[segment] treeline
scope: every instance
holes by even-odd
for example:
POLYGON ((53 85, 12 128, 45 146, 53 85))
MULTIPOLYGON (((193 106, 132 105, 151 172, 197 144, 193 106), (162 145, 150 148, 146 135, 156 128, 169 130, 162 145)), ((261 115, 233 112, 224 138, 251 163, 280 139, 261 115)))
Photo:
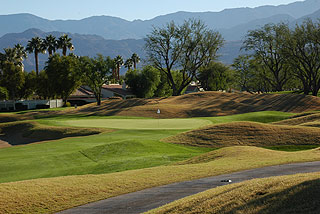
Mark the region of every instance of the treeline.
POLYGON ((281 91, 291 89, 301 89, 306 95, 310 93, 316 97, 320 88, 320 21, 314 22, 308 18, 301 25, 297 25, 291 29, 286 23, 276 24, 268 24, 258 30, 249 31, 244 42, 243 49, 253 53, 246 55, 242 55, 235 59, 234 64, 237 80, 241 89, 248 91, 259 91, 263 92, 274 91, 281 91))
POLYGON ((11 48, 5 48, 4 53, 0 53, 0 98, 14 100, 36 98, 44 99, 57 98, 62 98, 66 104, 69 96, 81 85, 88 85, 92 90, 100 106, 101 100, 101 91, 102 85, 108 82, 121 82, 119 73, 121 66, 125 65, 128 70, 135 68, 140 61, 139 55, 135 54, 124 62, 123 58, 120 55, 113 59, 98 54, 96 57, 92 58, 85 56, 78 57, 72 53, 67 55, 68 50, 73 51, 74 47, 68 35, 64 35, 57 39, 54 36, 50 35, 43 39, 36 37, 31 39, 26 48, 18 44, 11 48), (27 53, 34 53, 35 59, 36 70, 29 73, 24 71, 23 60, 27 57, 27 53), (48 51, 48 58, 44 70, 39 71, 38 64, 38 58, 39 54, 44 54, 48 51), (59 49, 63 50, 61 55, 55 52, 59 49))
POLYGON ((92 90, 99 106, 101 102, 101 87, 108 82, 119 83, 124 80, 137 97, 147 98, 152 97, 174 96, 182 94, 188 85, 193 81, 199 82, 204 90, 228 90, 232 88, 252 92, 265 92, 289 90, 301 90, 306 94, 310 93, 316 96, 320 88, 320 21, 316 22, 307 20, 291 29, 287 24, 269 24, 259 29, 249 31, 244 41, 242 49, 251 54, 241 55, 235 59, 233 65, 228 66, 218 62, 218 50, 222 47, 224 40, 219 32, 211 30, 200 20, 191 19, 178 26, 173 22, 159 28, 155 27, 145 40, 147 57, 145 64, 141 69, 136 69, 140 59, 137 54, 133 54, 129 59, 125 60, 120 56, 113 58, 98 55, 93 58, 71 54, 67 55, 67 51, 75 49, 70 39, 66 34, 57 39, 51 35, 43 39, 36 37, 30 40, 26 48, 18 44, 14 47, 4 49, 4 53, 0 53, 0 94, 2 99, 25 99, 36 96, 43 98, 61 98, 66 102, 71 93, 81 85, 88 85, 92 90), (27 52, 35 54, 36 70, 29 73, 24 72, 23 59, 27 57, 27 52), (38 55, 44 53, 48 51, 49 56, 43 71, 38 70, 38 55), (127 67, 127 71, 124 77, 120 77, 120 68, 123 66, 127 67), (57 49, 62 49, 62 55, 56 53, 57 49))
POLYGON ((249 31, 243 43, 242 50, 249 54, 241 55, 235 59, 233 65, 227 66, 217 61, 217 52, 223 44, 223 39, 219 33, 209 30, 200 20, 189 20, 179 27, 173 22, 162 28, 155 28, 146 40, 146 50, 150 67, 140 72, 134 71, 128 72, 126 78, 128 83, 137 95, 141 97, 180 95, 192 81, 198 81, 204 90, 227 90, 234 89, 251 92, 278 92, 286 90, 317 96, 320 88, 320 21, 314 22, 308 19, 301 24, 291 28, 286 23, 274 24, 268 24, 258 29, 249 31))

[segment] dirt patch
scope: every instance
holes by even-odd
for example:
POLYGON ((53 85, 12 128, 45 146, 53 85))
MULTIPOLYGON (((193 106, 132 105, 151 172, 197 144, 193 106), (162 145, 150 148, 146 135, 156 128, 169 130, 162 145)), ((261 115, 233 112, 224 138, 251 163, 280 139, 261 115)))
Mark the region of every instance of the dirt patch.
POLYGON ((11 145, 7 142, 0 140, 0 150, 2 148, 11 147, 11 145))
POLYGON ((287 126, 264 124, 249 122, 235 122, 231 123, 210 126, 203 128, 186 132, 175 136, 164 139, 166 142, 189 145, 195 146, 219 148, 219 147, 234 146, 266 146, 289 145, 320 145, 320 132, 319 128, 295 126, 287 126))

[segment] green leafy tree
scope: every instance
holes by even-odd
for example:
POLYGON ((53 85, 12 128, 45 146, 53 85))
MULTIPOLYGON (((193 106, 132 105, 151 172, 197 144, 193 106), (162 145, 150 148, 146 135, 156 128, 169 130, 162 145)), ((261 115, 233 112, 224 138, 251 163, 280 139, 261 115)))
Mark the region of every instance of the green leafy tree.
POLYGON ((251 92, 253 89, 252 82, 255 75, 255 71, 250 60, 252 59, 251 56, 247 55, 241 55, 234 59, 234 62, 232 66, 233 66, 236 72, 235 74, 237 83, 238 83, 241 90, 246 90, 244 91, 251 92))
POLYGON ((153 97, 158 85, 159 85, 160 81, 160 77, 159 72, 158 70, 151 66, 145 66, 142 71, 136 70, 131 70, 126 73, 125 78, 125 82, 136 96, 142 98, 148 98, 153 97))
POLYGON ((232 85, 232 74, 231 69, 227 66, 219 62, 211 62, 206 66, 200 67, 200 71, 197 77, 197 79, 201 82, 201 86, 207 91, 211 91, 226 90, 232 85))
POLYGON ((34 53, 35 58, 36 72, 37 76, 39 73, 39 66, 38 57, 39 53, 45 53, 46 48, 45 47, 43 43, 43 39, 42 39, 38 37, 35 37, 28 41, 28 43, 26 49, 26 51, 30 53, 34 53))
POLYGON ((50 56, 51 56, 55 53, 57 48, 58 48, 58 41, 57 41, 55 36, 51 35, 48 35, 44 40, 44 42, 43 40, 44 45, 48 51, 49 55, 50 56))
POLYGON ((103 55, 99 54, 98 54, 96 58, 92 59, 88 57, 83 57, 80 59, 81 63, 81 66, 84 71, 85 75, 85 80, 86 84, 90 87, 94 94, 97 101, 97 105, 101 105, 101 91, 103 84, 105 84, 110 78, 110 76, 112 69, 113 60, 109 57, 104 57, 103 55))
POLYGON ((253 51, 255 59, 264 67, 262 67, 265 74, 265 78, 272 86, 275 91, 282 91, 284 86, 290 77, 289 72, 290 70, 287 64, 286 58, 282 53, 282 42, 287 33, 285 24, 282 23, 277 25, 273 24, 268 24, 259 29, 249 31, 244 42, 243 48, 247 51, 253 51))
POLYGON ((71 41, 73 40, 66 34, 65 34, 60 37, 59 38, 57 42, 57 47, 60 49, 62 49, 62 52, 63 56, 66 56, 68 48, 71 52, 72 51, 75 49, 74 46, 71 41))
POLYGON ((7 100, 9 97, 8 91, 5 87, 1 87, 0 85, 0 99, 3 100, 7 100))
POLYGON ((21 88, 18 92, 18 96, 21 100, 21 98, 28 99, 36 92, 37 88, 38 81, 37 80, 37 76, 35 72, 36 71, 32 71, 28 73, 26 72, 24 72, 24 79, 25 79, 24 83, 21 88))
POLYGON ((37 82, 36 87, 36 93, 40 98, 45 99, 56 98, 56 92, 53 87, 54 86, 48 76, 46 70, 42 70, 39 74, 36 79, 37 82))
POLYGON ((19 98, 19 92, 22 88, 24 84, 25 80, 25 76, 21 66, 16 65, 12 62, 6 61, 4 62, 3 62, 0 69, 1 73, 1 86, 6 88, 8 92, 8 96, 10 100, 15 100, 19 98))
MULTIPOLYGON (((167 76, 164 72, 160 71, 159 70, 160 76, 160 81, 158 86, 157 87, 156 91, 154 92, 154 96, 157 97, 167 97, 172 96, 172 88, 171 88, 169 83, 168 82, 167 76)), ((174 74, 172 75, 175 77, 178 75, 174 74)), ((179 72, 173 71, 173 73, 177 73, 179 72)))
POLYGON ((172 22, 161 28, 154 28, 151 34, 147 35, 146 42, 146 49, 149 62, 157 69, 163 72, 167 75, 168 81, 175 96, 180 95, 182 92, 190 83, 194 78, 200 67, 207 64, 217 58, 217 52, 223 43, 222 35, 217 32, 208 29, 208 28, 201 20, 190 19, 179 26, 172 22), (182 79, 180 83, 175 82, 172 72, 174 70, 178 70, 181 74, 182 79))
POLYGON ((314 23, 311 19, 307 19, 300 25, 296 25, 295 30, 290 30, 288 26, 285 28, 287 31, 286 36, 287 36, 284 40, 284 46, 283 51, 285 58, 289 61, 290 67, 294 72, 293 73, 301 82, 303 86, 304 94, 309 94, 310 91, 312 91, 312 95, 317 96, 320 88, 320 24, 320 20, 314 23))
POLYGON ((82 76, 81 67, 80 63, 79 58, 73 55, 66 56, 62 56, 55 54, 47 61, 45 69, 50 83, 50 86, 57 96, 63 99, 65 106, 69 96, 81 85, 82 76))
POLYGON ((137 65, 140 61, 140 57, 135 53, 133 53, 131 57, 132 62, 133 62, 134 69, 138 68, 137 67, 137 65))

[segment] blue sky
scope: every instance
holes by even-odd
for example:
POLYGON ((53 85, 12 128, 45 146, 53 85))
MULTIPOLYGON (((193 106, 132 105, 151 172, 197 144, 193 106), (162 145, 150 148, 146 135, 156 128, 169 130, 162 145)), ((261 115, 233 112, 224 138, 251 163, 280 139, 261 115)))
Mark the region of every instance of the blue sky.
POLYGON ((180 11, 202 12, 203 11, 220 11, 226 8, 249 7, 254 7, 264 5, 274 5, 287 4, 298 0, 111 0, 32 0, 1 0, 0 15, 19 13, 31 13, 38 16, 49 19, 80 19, 95 15, 107 15, 119 17, 129 20, 140 19, 150 19, 157 16, 180 11))

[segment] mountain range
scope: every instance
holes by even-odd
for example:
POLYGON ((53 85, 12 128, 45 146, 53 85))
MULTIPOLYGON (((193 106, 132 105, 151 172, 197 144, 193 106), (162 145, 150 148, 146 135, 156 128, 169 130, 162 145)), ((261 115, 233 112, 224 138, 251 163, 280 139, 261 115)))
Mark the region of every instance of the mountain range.
MULTIPOLYGON (((150 33, 153 27, 163 26, 167 23, 173 20, 179 24, 185 20, 191 18, 198 18, 204 21, 208 27, 221 33, 226 41, 224 48, 220 52, 221 56, 220 60, 228 64, 232 63, 233 59, 238 55, 243 39, 248 31, 262 26, 268 23, 274 23, 285 22, 294 25, 301 22, 307 18, 315 20, 320 18, 320 0, 306 0, 278 6, 264 6, 253 8, 243 8, 227 9, 220 12, 180 12, 159 16, 149 20, 140 20, 128 21, 120 18, 107 16, 94 16, 79 20, 49 20, 30 14, 22 14, 0 15, 0 49, 19 43, 26 45, 28 40, 35 36, 45 37, 46 35, 51 34, 58 37, 64 33, 68 33, 76 47, 75 54, 93 56, 99 53, 113 57, 117 55, 121 55, 125 58, 129 57, 133 52, 138 53, 144 59, 145 53, 143 49, 145 36, 150 33)), ((26 70, 33 69, 33 58, 31 56, 26 62, 26 70)), ((42 66, 47 57, 43 55, 40 59, 42 66)))

